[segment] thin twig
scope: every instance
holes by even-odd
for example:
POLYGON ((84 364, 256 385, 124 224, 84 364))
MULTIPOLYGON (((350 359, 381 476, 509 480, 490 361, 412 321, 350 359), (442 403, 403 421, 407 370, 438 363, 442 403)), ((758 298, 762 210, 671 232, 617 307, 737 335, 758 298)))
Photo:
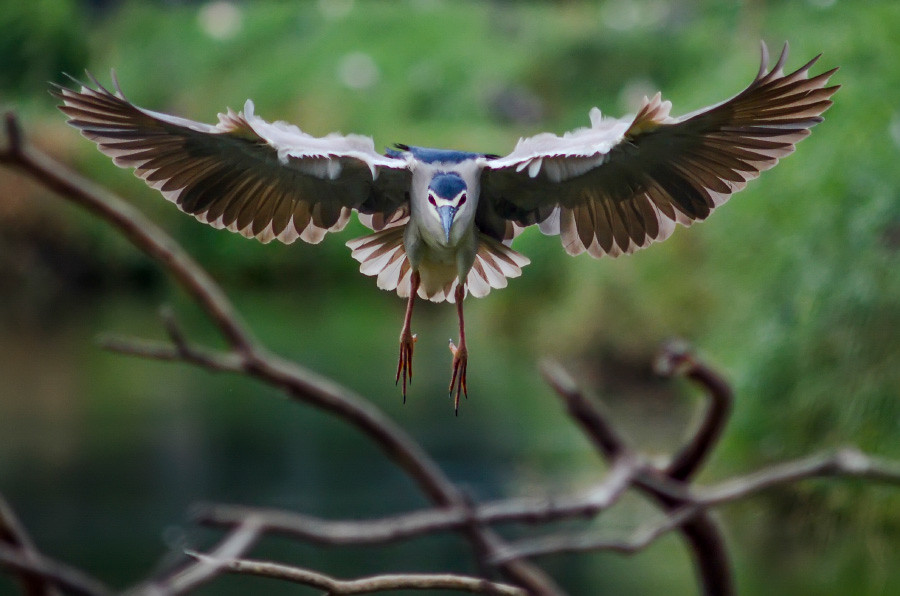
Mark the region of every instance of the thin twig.
POLYGON ((246 361, 243 357, 231 351, 227 352, 210 350, 187 344, 177 348, 172 343, 113 335, 105 334, 98 337, 97 341, 98 345, 107 350, 121 354, 146 359, 170 362, 184 362, 199 366, 213 372, 225 372, 245 374, 246 361))
POLYGON ((159 314, 163 327, 175 348, 180 352, 188 350, 190 346, 177 320, 174 310, 169 305, 164 305, 159 310, 159 314))
POLYGON ((867 455, 853 447, 846 447, 834 452, 816 454, 795 460, 769 466, 750 474, 730 479, 696 491, 695 502, 705 506, 712 506, 739 500, 778 485, 793 484, 806 479, 827 477, 846 478, 860 478, 884 484, 900 485, 900 462, 887 460, 867 455))
POLYGON ((26 576, 41 582, 49 582, 69 593, 79 596, 107 596, 112 594, 111 590, 100 582, 79 570, 50 559, 43 555, 27 554, 20 550, 0 543, 0 568, 8 569, 21 576, 26 576))
MULTIPOLYGON (((33 542, 11 507, 1 494, 0 497, 0 544, 5 544, 18 551, 25 558, 34 561, 40 560, 41 556, 33 542)), ((58 592, 52 583, 43 578, 26 573, 22 573, 20 579, 25 596, 56 596, 58 592)))
POLYGON ((500 557, 532 557, 598 551, 610 551, 628 555, 643 551, 657 540, 687 522, 702 509, 698 506, 688 506, 671 512, 657 521, 645 524, 636 529, 631 535, 623 539, 607 539, 585 534, 573 536, 565 536, 555 535, 513 543, 508 546, 508 551, 502 553, 500 557))
POLYGON ((611 540, 585 535, 569 537, 554 536, 532 540, 525 540, 510 544, 509 549, 503 556, 529 557, 578 552, 609 550, 630 554, 643 550, 658 539, 688 522, 707 509, 729 503, 744 500, 776 486, 791 485, 810 479, 828 477, 846 479, 860 478, 885 484, 900 485, 900 462, 890 461, 867 455, 854 448, 848 447, 833 453, 822 453, 766 467, 753 473, 730 479, 708 487, 697 489, 695 495, 687 504, 672 510, 660 520, 643 525, 624 540, 611 540))
POLYGON ((454 590, 473 593, 506 596, 526 596, 527 592, 514 586, 493 582, 480 578, 451 574, 431 574, 411 573, 378 575, 349 580, 343 580, 307 569, 264 561, 241 559, 220 560, 204 554, 189 552, 190 555, 210 565, 231 573, 252 575, 288 581, 321 589, 332 595, 351 595, 400 590, 454 590))
POLYGON ((257 542, 261 535, 261 523, 253 517, 249 517, 228 532, 209 555, 201 560, 197 558, 177 571, 168 575, 161 579, 141 584, 127 591, 128 596, 153 596, 160 595, 173 596, 186 593, 197 587, 210 581, 222 573, 223 567, 220 561, 240 558, 257 542))

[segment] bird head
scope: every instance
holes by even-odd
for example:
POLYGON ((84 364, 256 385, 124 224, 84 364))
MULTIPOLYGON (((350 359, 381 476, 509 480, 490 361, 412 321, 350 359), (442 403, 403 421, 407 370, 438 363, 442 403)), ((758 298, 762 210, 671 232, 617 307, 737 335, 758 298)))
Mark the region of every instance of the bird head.
POLYGON ((468 188, 464 180, 459 174, 451 172, 437 172, 429 184, 427 197, 433 213, 439 220, 445 235, 445 240, 449 243, 452 224, 459 210, 466 204, 468 188))

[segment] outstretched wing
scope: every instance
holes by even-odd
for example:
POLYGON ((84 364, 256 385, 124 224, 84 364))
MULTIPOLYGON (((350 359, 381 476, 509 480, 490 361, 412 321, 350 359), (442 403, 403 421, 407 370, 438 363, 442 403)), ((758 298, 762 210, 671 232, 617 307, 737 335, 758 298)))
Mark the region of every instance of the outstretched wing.
POLYGON ((703 219, 749 181, 793 151, 797 142, 809 134, 809 129, 822 120, 821 114, 833 103, 829 99, 840 86, 825 87, 836 68, 810 78, 807 73, 819 56, 787 76, 782 70, 788 53, 786 44, 774 68, 767 73, 768 53, 763 43, 761 68, 753 81, 743 92, 721 103, 678 118, 669 117, 670 102, 661 100, 659 94, 645 101, 636 116, 619 119, 602 119, 596 107, 591 113, 592 126, 558 136, 548 133, 521 140, 512 154, 486 162, 482 175, 482 200, 487 202, 485 227, 497 227, 497 217, 522 225, 540 224, 544 233, 559 233, 567 253, 576 255, 586 251, 594 257, 622 255, 669 237, 677 223, 687 225, 703 219))
POLYGON ((357 135, 314 137, 285 122, 270 123, 255 115, 253 103, 248 99, 242 112, 226 111, 213 126, 140 108, 127 101, 116 83, 117 94, 109 91, 91 77, 96 89, 82 85, 80 92, 55 85, 51 92, 63 101, 60 110, 70 117, 69 121, 119 166, 135 168, 135 173, 184 211, 200 221, 267 242, 276 239, 289 244, 298 238, 311 243, 319 243, 327 232, 341 230, 347 222, 352 208, 379 221, 388 218, 404 205, 410 177, 406 161, 377 154, 371 138, 357 135))

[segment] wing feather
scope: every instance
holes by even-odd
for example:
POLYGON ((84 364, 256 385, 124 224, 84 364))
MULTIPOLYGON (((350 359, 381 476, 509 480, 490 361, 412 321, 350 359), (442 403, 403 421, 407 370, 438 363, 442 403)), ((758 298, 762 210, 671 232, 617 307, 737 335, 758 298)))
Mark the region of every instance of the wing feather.
POLYGON ((136 107, 126 99, 117 85, 113 94, 88 73, 94 86, 81 85, 80 91, 54 85, 51 92, 63 101, 60 108, 69 118, 69 123, 78 128, 120 167, 134 168, 136 174, 185 212, 201 221, 267 242, 275 238, 288 243, 300 238, 308 242, 319 242, 327 232, 343 229, 353 208, 370 217, 389 217, 403 207, 410 178, 407 160, 377 154, 370 137, 332 134, 318 139, 282 122, 269 123, 255 115, 249 99, 241 113, 228 109, 214 126, 136 107))
MULTIPOLYGON (((566 251, 573 255, 586 251, 596 257, 628 253, 670 236, 676 222, 685 226, 708 217, 713 210, 795 149, 795 144, 810 134, 810 128, 820 122, 839 86, 826 86, 837 68, 809 77, 809 71, 819 56, 786 75, 787 44, 772 69, 767 70, 768 52, 763 43, 760 70, 749 86, 730 99, 678 118, 669 116, 671 104, 657 95, 644 101, 636 116, 617 119, 602 118, 596 108, 591 111, 591 127, 573 131, 561 137, 547 133, 521 140, 510 155, 486 161, 482 176, 482 201, 489 203, 483 213, 503 217, 520 227, 539 223, 545 233, 559 233, 566 251)), ((494 229, 501 224, 491 219, 494 229)))

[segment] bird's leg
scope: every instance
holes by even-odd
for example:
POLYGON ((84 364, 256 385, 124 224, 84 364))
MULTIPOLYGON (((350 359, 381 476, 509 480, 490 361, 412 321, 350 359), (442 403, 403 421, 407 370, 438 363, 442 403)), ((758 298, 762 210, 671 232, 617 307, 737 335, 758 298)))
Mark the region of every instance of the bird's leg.
POLYGON ((418 271, 413 271, 410 282, 411 286, 402 330, 400 336, 400 352, 395 384, 399 383, 402 377, 402 386, 403 404, 406 400, 407 385, 411 383, 413 374, 412 361, 414 344, 417 340, 417 336, 411 333, 411 321, 414 304, 420 282, 420 277, 418 271))
POLYGON ((465 293, 464 286, 461 282, 456 288, 455 295, 459 324, 459 346, 457 347, 451 340, 449 344, 450 351, 453 355, 452 368, 452 375, 449 390, 451 396, 455 394, 454 403, 455 411, 458 415, 459 402, 461 393, 467 398, 466 371, 467 367, 467 350, 465 336, 463 309, 463 301, 465 293))

